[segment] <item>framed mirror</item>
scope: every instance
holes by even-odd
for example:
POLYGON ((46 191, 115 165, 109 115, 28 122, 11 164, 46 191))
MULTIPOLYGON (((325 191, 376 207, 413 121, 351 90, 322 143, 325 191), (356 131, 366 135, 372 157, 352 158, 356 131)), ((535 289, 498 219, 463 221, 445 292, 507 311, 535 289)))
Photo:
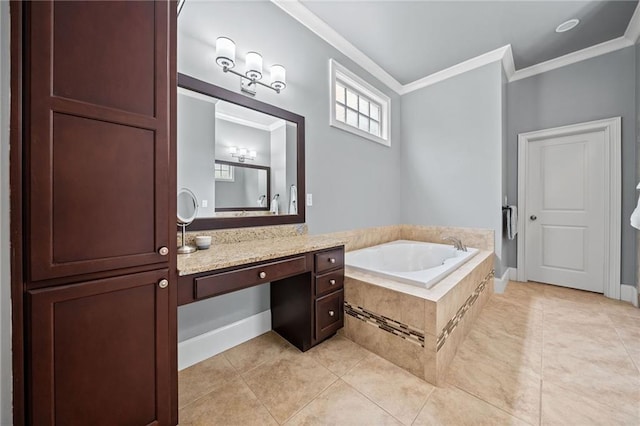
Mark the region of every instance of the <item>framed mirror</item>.
POLYGON ((216 160, 215 165, 215 212, 269 212, 271 196, 270 167, 216 160))
POLYGON ((190 189, 199 201, 197 217, 190 226, 190 230, 198 230, 299 223, 305 223, 305 165, 304 154, 305 132, 304 117, 183 74, 178 73, 177 129, 178 186, 190 189))

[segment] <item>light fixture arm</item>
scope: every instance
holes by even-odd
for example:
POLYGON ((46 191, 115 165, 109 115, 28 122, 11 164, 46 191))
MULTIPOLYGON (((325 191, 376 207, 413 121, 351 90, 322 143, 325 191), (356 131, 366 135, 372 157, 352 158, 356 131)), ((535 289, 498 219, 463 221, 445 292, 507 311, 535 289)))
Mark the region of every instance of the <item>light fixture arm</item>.
POLYGON ((275 88, 262 82, 248 77, 232 69, 227 66, 223 66, 222 68, 225 73, 229 72, 240 77, 245 80, 249 80, 249 86, 253 84, 258 84, 265 87, 273 90, 277 93, 279 94, 281 90, 282 89, 275 88))

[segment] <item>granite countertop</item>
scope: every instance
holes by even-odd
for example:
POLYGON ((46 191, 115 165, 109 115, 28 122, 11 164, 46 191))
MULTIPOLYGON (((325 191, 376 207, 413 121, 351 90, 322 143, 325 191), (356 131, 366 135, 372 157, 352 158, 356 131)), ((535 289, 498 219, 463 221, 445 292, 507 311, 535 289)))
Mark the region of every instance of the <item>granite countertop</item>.
POLYGON ((211 271, 236 266, 294 255, 344 245, 345 241, 337 238, 319 235, 303 235, 299 236, 247 241, 234 243, 214 244, 207 250, 199 250, 191 254, 179 254, 177 258, 178 275, 181 276, 211 271))

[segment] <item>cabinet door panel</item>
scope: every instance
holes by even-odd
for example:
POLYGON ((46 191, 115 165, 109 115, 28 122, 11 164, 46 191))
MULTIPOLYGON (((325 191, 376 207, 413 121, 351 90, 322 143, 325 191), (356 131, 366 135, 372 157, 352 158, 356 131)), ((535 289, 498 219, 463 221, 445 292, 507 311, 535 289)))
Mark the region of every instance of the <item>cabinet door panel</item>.
POLYGON ((168 263, 169 256, 159 254, 158 250, 166 245, 172 250, 169 211, 169 72, 169 8, 176 5, 171 2, 97 2, 87 1, 47 2, 30 2, 27 9, 30 22, 27 40, 28 124, 26 141, 28 154, 27 173, 29 281, 37 281, 107 271, 143 265, 168 263))
POLYGON ((28 292, 31 319, 29 332, 32 385, 31 392, 31 423, 41 425, 133 425, 168 424, 170 415, 170 346, 177 343, 170 340, 169 317, 169 288, 162 288, 157 284, 160 280, 168 278, 168 269, 28 292))

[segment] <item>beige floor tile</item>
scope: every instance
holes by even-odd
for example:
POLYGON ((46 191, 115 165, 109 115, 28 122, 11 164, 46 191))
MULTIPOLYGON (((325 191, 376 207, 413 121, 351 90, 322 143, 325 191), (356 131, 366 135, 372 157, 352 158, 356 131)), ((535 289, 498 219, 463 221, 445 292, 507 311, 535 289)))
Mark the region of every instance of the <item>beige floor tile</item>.
POLYGON ((608 315, 613 316, 620 315, 633 318, 636 320, 640 320, 640 309, 627 302, 606 298, 602 298, 601 303, 602 307, 608 315))
POLYGON ((610 406, 604 403, 598 398, 590 398, 574 391, 569 387, 544 379, 542 389, 542 425, 579 425, 583 426, 596 425, 640 425, 640 404, 636 404, 634 409, 633 404, 625 405, 610 406))
POLYGON ((243 373, 265 362, 281 356, 284 352, 299 352, 285 340, 275 332, 271 331, 232 348, 223 353, 236 370, 243 373))
POLYGON ((464 358, 471 359, 481 354, 493 360, 499 361, 503 363, 507 363, 520 369, 524 369, 535 374, 541 374, 542 366, 542 339, 541 334, 535 337, 529 339, 525 339, 501 333, 491 337, 487 335, 478 329, 472 329, 458 350, 459 357, 464 358))
POLYGON ((601 294, 585 291, 560 286, 550 285, 544 285, 544 293, 546 298, 550 300, 565 300, 576 303, 597 305, 606 298, 601 294))
MULTIPOLYGON (((635 364, 637 369, 640 371, 640 322, 634 322, 633 320, 630 322, 617 322, 614 327, 618 335, 622 341, 628 353, 635 364)), ((616 321, 613 317, 612 320, 616 321)))
POLYGON ((179 404, 180 408, 190 403, 215 389, 219 388, 230 379, 239 375, 223 355, 219 354, 178 372, 179 404))
POLYGON ((448 382, 507 412, 512 415, 531 424, 538 424, 539 420, 540 386, 540 375, 531 373, 528 369, 512 363, 506 363, 481 354, 472 355, 468 358, 463 358, 464 353, 458 353, 449 369, 449 373, 447 377, 448 382))
POLYGON ((244 374, 243 377, 251 389, 267 408, 274 418, 280 423, 284 422, 295 413, 311 401, 325 389, 331 385, 338 377, 310 357, 306 357, 301 354, 286 353, 281 356, 266 362, 244 374))
POLYGON ((512 281, 510 281, 502 295, 497 293, 492 296, 499 300, 503 299, 512 303, 516 303, 523 306, 526 309, 543 309, 545 300, 544 289, 540 284, 530 283, 523 283, 512 281))
POLYGON ((543 312, 537 309, 525 310, 518 304, 492 297, 487 303, 478 318, 474 326, 489 336, 494 336, 501 333, 507 334, 515 337, 539 339, 542 331, 543 312))
POLYGON ((344 375, 368 354, 368 351, 355 343, 341 336, 337 335, 333 337, 309 350, 305 355, 311 357, 335 374, 340 377, 344 375))
POLYGON ((409 425, 416 417, 434 386, 433 386, 391 363, 375 355, 371 354, 344 376, 343 380, 370 399, 403 423, 409 425))
POLYGON ((348 426, 371 425, 402 425, 396 419, 346 383, 339 379, 318 397, 300 411, 286 423, 287 426, 300 425, 343 425, 348 426))
POLYGON ((237 377, 225 384, 224 388, 210 393, 180 410, 179 415, 179 426, 209 426, 222 425, 229 426, 236 425, 240 426, 253 425, 274 425, 278 424, 251 391, 241 378, 237 377))
POLYGON ((473 426, 526 425, 526 423, 491 405, 453 386, 437 387, 427 401, 424 407, 413 424, 415 426, 433 426, 440 425, 463 426, 473 426))

